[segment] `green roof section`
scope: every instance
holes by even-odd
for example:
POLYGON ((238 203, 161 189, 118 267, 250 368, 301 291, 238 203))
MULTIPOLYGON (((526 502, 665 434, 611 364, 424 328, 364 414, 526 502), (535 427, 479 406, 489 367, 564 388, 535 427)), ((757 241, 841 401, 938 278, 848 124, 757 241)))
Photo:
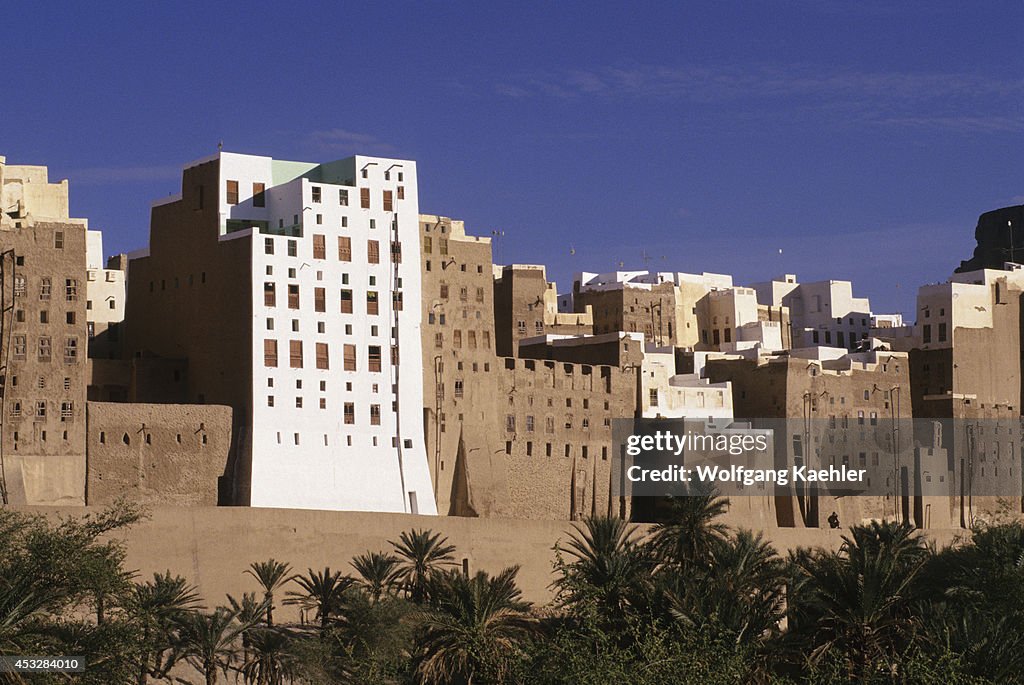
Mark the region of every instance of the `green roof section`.
POLYGON ((271 159, 272 185, 275 186, 292 181, 296 178, 306 175, 312 170, 316 168, 320 164, 314 163, 290 161, 271 159))

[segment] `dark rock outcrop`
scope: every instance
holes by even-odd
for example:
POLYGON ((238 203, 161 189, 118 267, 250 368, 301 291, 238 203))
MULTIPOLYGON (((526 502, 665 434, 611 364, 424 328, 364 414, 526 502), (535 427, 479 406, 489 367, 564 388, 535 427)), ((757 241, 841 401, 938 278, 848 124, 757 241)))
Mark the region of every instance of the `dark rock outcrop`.
POLYGON ((1002 269, 1005 262, 1011 261, 1019 263, 1024 262, 1024 204, 998 209, 981 214, 975 231, 976 246, 972 258, 961 263, 956 272, 967 272, 982 269, 1002 269))

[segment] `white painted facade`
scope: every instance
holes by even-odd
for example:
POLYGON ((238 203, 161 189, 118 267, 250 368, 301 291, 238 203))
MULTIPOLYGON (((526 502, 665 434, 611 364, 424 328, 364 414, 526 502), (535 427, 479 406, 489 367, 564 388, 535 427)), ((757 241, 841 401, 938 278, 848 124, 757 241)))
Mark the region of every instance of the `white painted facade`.
POLYGON ((756 292, 760 305, 789 306, 793 336, 792 346, 796 348, 820 345, 853 349, 870 335, 873 323, 869 299, 853 297, 851 281, 830 280, 808 283, 798 283, 795 275, 787 274, 780 279, 768 282, 754 284, 750 286, 756 292))
POLYGON ((121 270, 104 268, 102 233, 97 230, 87 230, 87 320, 91 337, 97 329, 102 330, 111 324, 124 321, 126 292, 125 272, 121 270))
POLYGON ((641 415, 645 418, 682 418, 713 421, 734 419, 731 382, 712 383, 696 374, 676 374, 674 348, 660 348, 647 344, 641 370, 641 415))
POLYGON ((252 327, 251 506, 437 514, 422 435, 421 414, 423 405, 417 176, 415 161, 359 156, 321 165, 221 152, 220 157, 221 241, 252 235, 252 327), (345 370, 345 345, 355 346, 355 370, 345 370), (276 366, 265 355, 267 340, 277 342, 276 366), (340 237, 349 239, 351 261, 342 261, 340 237), (327 369, 319 368, 317 344, 326 345, 327 369), (237 182, 237 203, 228 203, 227 182, 237 182), (351 293, 352 313, 342 313, 342 291, 351 293), (292 341, 301 342, 300 369, 290 353, 292 341), (380 371, 370 371, 370 350, 379 351, 380 371), (378 263, 370 263, 368 241, 378 242, 378 263), (391 241, 400 244, 400 264, 391 263, 391 241), (254 184, 264 184, 264 206, 257 206, 254 184), (298 288, 298 307, 290 308, 289 287, 298 288), (273 284, 275 305, 265 303, 266 284, 273 284), (376 295, 378 314, 369 313, 369 295, 376 295), (316 290, 323 288, 323 311, 318 311, 316 290), (396 316, 393 293, 400 294, 402 305, 396 316), (384 208, 384 193, 391 193, 392 209, 384 208), (361 193, 367 192, 370 208, 362 208, 361 193), (323 255, 314 251, 322 235, 323 255))

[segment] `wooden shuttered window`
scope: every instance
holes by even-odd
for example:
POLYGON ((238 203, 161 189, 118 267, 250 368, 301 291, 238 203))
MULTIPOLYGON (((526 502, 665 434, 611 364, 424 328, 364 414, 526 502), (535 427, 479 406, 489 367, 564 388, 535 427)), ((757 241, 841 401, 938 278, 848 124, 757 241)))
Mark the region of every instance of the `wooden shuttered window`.
POLYGON ((340 300, 341 304, 340 309, 341 313, 345 313, 349 314, 353 313, 353 295, 352 290, 348 289, 341 290, 340 300))
POLYGON ((382 363, 381 354, 381 346, 369 346, 368 351, 368 370, 371 372, 380 372, 382 363))
POLYGON ((402 263, 402 249, 401 242, 397 241, 392 241, 390 244, 390 249, 391 259, 392 263, 402 263))
POLYGON ((297 284, 288 284, 288 308, 293 309, 300 309, 299 288, 297 284))
POLYGON ((278 367, 278 345, 276 340, 264 340, 264 359, 266 367, 278 367))
POLYGON ((289 343, 290 365, 291 368, 303 368, 302 340, 291 340, 289 343))
POLYGON ((313 234, 313 259, 326 259, 325 236, 321 234, 313 234))
POLYGON ((384 211, 389 212, 393 211, 393 192, 390 190, 383 190, 383 207, 384 211))
POLYGON ((345 262, 350 262, 352 257, 351 254, 351 238, 347 236, 340 236, 338 240, 339 260, 345 262))
POLYGON ((252 184, 253 200, 253 207, 265 207, 265 183, 254 183, 252 184))
POLYGON ((377 315, 379 312, 379 300, 377 291, 367 291, 367 315, 377 315))
POLYGON ((271 282, 266 282, 264 285, 264 302, 265 306, 270 307, 276 306, 276 295, 275 284, 271 282))
POLYGON ((379 241, 375 240, 367 240, 367 261, 372 264, 378 264, 380 259, 379 246, 379 241))
POLYGON ((343 347, 343 367, 345 371, 357 371, 356 354, 356 347, 352 344, 345 344, 343 347))
POLYGON ((239 200, 239 184, 237 180, 227 180, 226 185, 226 203, 232 205, 238 204, 239 200))
POLYGON ((318 287, 314 289, 314 303, 316 312, 326 312, 326 297, 324 288, 318 287))
POLYGON ((361 208, 366 209, 370 209, 370 189, 365 187, 360 189, 360 194, 361 208))
POLYGON ((325 343, 316 343, 316 368, 325 370, 329 368, 329 362, 328 345, 325 343))

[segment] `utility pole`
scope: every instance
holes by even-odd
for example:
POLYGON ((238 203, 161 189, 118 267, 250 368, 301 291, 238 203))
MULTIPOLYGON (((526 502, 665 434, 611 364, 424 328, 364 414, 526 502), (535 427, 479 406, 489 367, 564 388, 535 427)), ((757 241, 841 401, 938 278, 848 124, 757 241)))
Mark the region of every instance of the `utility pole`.
POLYGON ((2 356, 0 363, 0 500, 4 506, 9 505, 9 494, 6 478, 5 450, 6 406, 10 359, 10 347, 12 338, 14 303, 14 286, 16 274, 16 262, 14 249, 10 249, 0 253, 0 352, 2 356), (10 291, 8 291, 8 272, 10 276, 10 291))

